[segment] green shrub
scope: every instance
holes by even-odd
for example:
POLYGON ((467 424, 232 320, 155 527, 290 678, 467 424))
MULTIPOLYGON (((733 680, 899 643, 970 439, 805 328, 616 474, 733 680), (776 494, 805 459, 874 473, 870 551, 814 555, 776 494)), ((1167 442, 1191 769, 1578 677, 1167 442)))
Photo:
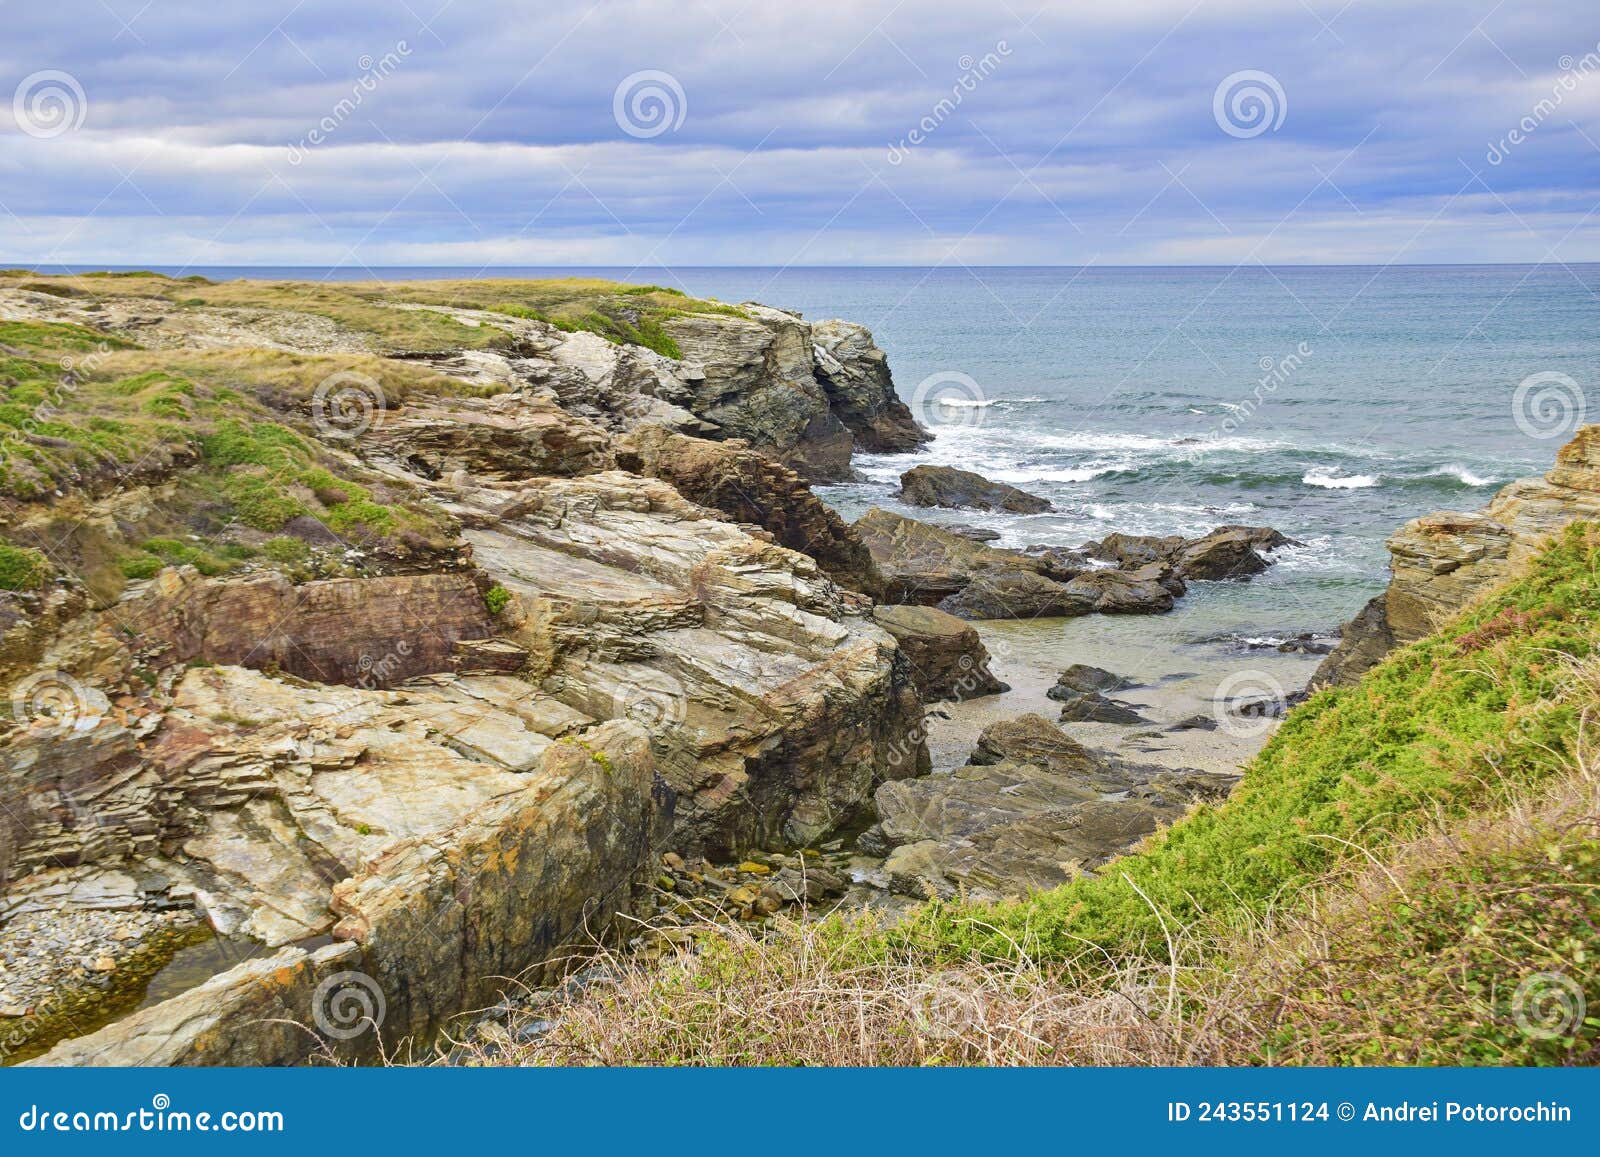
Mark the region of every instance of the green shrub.
POLYGON ((33 549, 16 547, 8 543, 0 542, 0 590, 19 591, 33 591, 42 587, 52 575, 52 569, 44 555, 33 549))
POLYGON ((492 615, 498 615, 504 610, 511 600, 511 593, 504 587, 498 584, 491 587, 485 594, 485 604, 492 615))
POLYGON ((262 552, 271 560, 282 563, 291 563, 305 560, 310 554, 310 546, 301 539, 290 536, 284 536, 271 539, 262 545, 262 552))

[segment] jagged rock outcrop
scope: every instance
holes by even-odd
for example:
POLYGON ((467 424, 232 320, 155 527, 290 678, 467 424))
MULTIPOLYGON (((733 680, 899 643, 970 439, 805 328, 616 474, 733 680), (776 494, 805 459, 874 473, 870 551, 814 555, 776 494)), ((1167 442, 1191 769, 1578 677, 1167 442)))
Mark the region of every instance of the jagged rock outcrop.
POLYGON ((995 678, 988 666, 989 656, 975 628, 960 619, 934 608, 909 605, 890 605, 874 607, 873 619, 893 636, 908 660, 914 685, 925 703, 940 700, 966 700, 1010 690, 1008 685, 995 678))
POLYGON ((845 481, 851 477, 850 456, 858 437, 868 450, 908 450, 930 439, 895 395, 884 358, 865 329, 844 322, 809 324, 797 314, 746 302, 742 317, 688 315, 671 319, 666 326, 689 362, 699 363, 704 372, 687 407, 718 430, 718 437, 739 438, 790 466, 809 481, 845 481))
POLYGON ((812 557, 829 577, 848 588, 868 594, 880 593, 883 580, 859 535, 839 515, 820 501, 793 471, 739 441, 715 442, 683 436, 657 427, 645 427, 618 441, 618 465, 637 474, 663 479, 692 501, 719 511, 733 521, 754 525, 770 532, 779 544, 812 557))
POLYGON ((1312 686, 1352 682, 1395 647, 1421 639, 1522 566, 1555 534, 1575 520, 1600 518, 1600 424, 1581 427, 1557 453, 1555 465, 1541 478, 1518 479, 1501 489, 1481 513, 1435 512, 1410 521, 1388 540, 1393 570, 1388 589, 1365 606, 1358 616, 1344 627, 1340 643, 1316 671, 1312 686))
POLYGON ((1242 578, 1267 570, 1271 562, 1260 553, 1299 544, 1274 529, 1265 527, 1222 526, 1197 539, 1186 539, 1179 535, 1165 536, 1114 534, 1102 540, 1085 544, 1084 551, 1089 557, 1129 570, 1159 563, 1183 579, 1213 581, 1242 578))
POLYGON ((917 423, 909 407, 896 395, 884 352, 875 345, 871 333, 863 326, 837 319, 814 322, 811 327, 815 375, 823 386, 834 412, 854 436, 857 449, 874 453, 909 452, 932 440, 932 435, 917 423))
POLYGON ((1005 483, 994 482, 974 472, 946 466, 919 465, 901 475, 900 500, 912 506, 974 509, 1022 514, 1036 514, 1054 509, 1050 501, 1005 483))
POLYGON ((949 774, 887 784, 878 790, 879 825, 861 838, 865 846, 887 848, 886 871, 893 889, 920 898, 961 894, 978 899, 1002 899, 1058 885, 1107 861, 1162 825, 1178 819, 1195 801, 1221 798, 1238 778, 1139 767, 1082 746, 1041 716, 1027 715, 986 728, 969 763, 949 774))
MULTIPOLYGON (((167 299, 105 310, 172 347, 297 349, 359 351, 374 410, 352 428, 329 432, 296 358, 238 408, 221 453, 167 458, 156 484, 52 498, 55 507, 0 510, 7 532, 60 546, 45 579, 0 597, 0 678, 22 707, 0 730, 6 797, 0 812, 0 952, 17 913, 114 919, 95 943, 127 935, 130 961, 156 923, 127 915, 157 908, 276 951, 54 1050, 51 1063, 293 1063, 328 1039, 310 999, 337 972, 365 973, 388 1005, 382 1040, 432 1036, 456 1013, 492 1002, 504 980, 544 964, 630 909, 639 875, 666 848, 723 859, 768 845, 804 846, 869 818, 876 787, 928 769, 919 696, 908 657, 870 612, 879 580, 867 549, 783 461, 820 476, 844 476, 857 435, 886 450, 921 440, 867 332, 838 322, 823 331, 764 307, 672 317, 682 359, 506 312, 385 300, 384 309, 427 311, 426 332, 493 331, 483 348, 398 350, 339 325, 210 310, 167 324, 167 299), (308 1026, 263 1031, 261 1018, 308 1026)), ((94 326, 92 313, 10 293, 36 316, 94 326)), ((82 1031, 31 1012, 39 1040, 82 1031)), ((340 1055, 371 1057, 377 1038, 368 1033, 340 1055)), ((45 983, 71 986, 76 960, 45 983)))
POLYGON ((900 516, 875 506, 853 524, 884 576, 887 601, 932 605, 963 618, 1023 618, 1085 614, 1092 609, 1095 597, 1088 592, 1076 592, 1043 576, 1041 563, 1017 553, 989 547, 934 525, 900 516))

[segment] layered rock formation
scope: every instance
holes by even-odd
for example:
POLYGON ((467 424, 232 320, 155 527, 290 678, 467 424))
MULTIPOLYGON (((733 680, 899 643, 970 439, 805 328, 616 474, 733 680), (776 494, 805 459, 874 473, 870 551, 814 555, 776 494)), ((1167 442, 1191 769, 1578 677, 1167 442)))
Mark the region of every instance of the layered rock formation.
MULTIPOLYGON (((37 551, 47 578, 0 595, 0 675, 12 690, 17 718, 0 736, 6 798, 0 817, 0 950, 22 960, 4 922, 21 913, 102 914, 132 939, 109 960, 112 978, 141 950, 139 911, 172 910, 264 951, 203 984, 56 1048, 49 1063, 292 1063, 328 1046, 357 1060, 408 1036, 425 1042, 460 1011, 494 1001, 496 986, 606 930, 664 848, 721 859, 761 846, 802 846, 871 817, 873 791, 891 778, 927 771, 916 676, 892 633, 874 622, 868 597, 881 581, 863 544, 782 461, 823 477, 846 474, 853 441, 890 449, 922 440, 865 329, 752 307, 671 317, 682 359, 499 311, 393 301, 425 334, 493 329, 507 336, 483 347, 411 351, 361 363, 376 415, 334 430, 298 354, 268 365, 270 381, 204 420, 192 457, 168 457, 150 482, 2 508, 10 551, 37 551), (327 1029, 319 1001, 354 972, 383 1013, 348 1034, 327 1029)), ((88 309, 75 299, 28 293, 3 300, 49 323, 139 322, 171 351, 231 349, 380 349, 386 339, 284 319, 176 309, 162 298, 88 309)), ((35 1044, 93 1028, 94 1012, 59 997, 84 980, 77 959, 54 972, 35 960, 52 995, 24 1008, 20 1033, 35 1044)))
POLYGON ((874 620, 894 637, 909 663, 913 681, 924 702, 940 700, 964 700, 1000 693, 1010 688, 995 678, 989 668, 989 656, 975 628, 960 619, 934 608, 908 605, 889 605, 874 608, 874 620))
POLYGON ((1052 505, 1048 500, 1004 483, 993 482, 974 472, 945 466, 920 465, 902 474, 900 497, 903 502, 914 506, 988 510, 1022 514, 1033 514, 1052 510, 1052 505))
POLYGON ((884 785, 876 794, 881 823, 861 838, 863 846, 887 850, 886 871, 895 890, 921 898, 963 895, 979 899, 1013 898, 1062 883, 1096 867, 1163 825, 1180 818, 1194 802, 1222 798, 1238 778, 1139 767, 1082 746, 1041 716, 1027 715, 987 727, 967 764, 950 773, 884 785))
POLYGON ((1170 610, 1186 589, 1185 578, 1210 580, 1248 577, 1271 564, 1260 552, 1292 541, 1267 528, 1222 527, 1197 540, 1114 534, 1102 542, 1086 544, 1083 553, 1044 549, 1020 552, 984 545, 956 532, 874 507, 853 524, 884 578, 884 597, 889 601, 934 606, 960 617, 974 619, 1030 618, 1105 613, 1158 613, 1170 610))
POLYGON ((1352 682, 1395 647, 1423 638, 1476 598, 1519 569, 1558 532, 1574 520, 1600 518, 1600 425, 1584 426, 1558 451, 1554 467, 1542 477, 1516 480, 1500 490, 1481 513, 1436 512, 1410 521, 1388 540, 1393 572, 1387 591, 1373 599, 1343 630, 1340 643, 1316 671, 1313 687, 1352 682))

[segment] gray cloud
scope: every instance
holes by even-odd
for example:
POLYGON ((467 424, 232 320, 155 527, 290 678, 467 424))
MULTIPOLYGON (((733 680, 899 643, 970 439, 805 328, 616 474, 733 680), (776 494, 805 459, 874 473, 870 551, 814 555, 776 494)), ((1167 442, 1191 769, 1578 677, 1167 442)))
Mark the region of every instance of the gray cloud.
POLYGON ((2 76, 11 87, 45 68, 69 73, 85 93, 84 123, 52 137, 0 127, 0 258, 71 263, 812 263, 1600 260, 1600 22, 1577 0, 1391 3, 1326 1, 1173 3, 1132 0, 1092 15, 1073 4, 823 3, 801 6, 725 3, 550 4, 522 11, 482 2, 141 4, 142 0, 75 0, 9 10, 2 76), (1247 69, 1270 74, 1288 107, 1281 126, 1254 136, 1229 135, 1214 118, 1213 95, 1221 79, 1247 69), (630 136, 612 116, 617 83, 642 69, 666 72, 684 96, 682 125, 653 136, 630 136))

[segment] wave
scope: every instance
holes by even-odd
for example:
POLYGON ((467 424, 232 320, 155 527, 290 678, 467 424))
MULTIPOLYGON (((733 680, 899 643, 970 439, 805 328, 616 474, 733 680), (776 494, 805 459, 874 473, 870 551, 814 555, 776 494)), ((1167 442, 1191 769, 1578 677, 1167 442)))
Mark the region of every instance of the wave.
POLYGON ((1339 475, 1334 468, 1322 467, 1313 467, 1305 472, 1301 479, 1302 484, 1327 489, 1358 489, 1378 486, 1380 482, 1380 475, 1339 475))
POLYGON ((1466 467, 1454 463, 1438 467, 1427 472, 1423 477, 1428 478, 1446 477, 1453 478, 1465 486, 1476 488, 1495 484, 1495 479, 1481 476, 1466 467))

